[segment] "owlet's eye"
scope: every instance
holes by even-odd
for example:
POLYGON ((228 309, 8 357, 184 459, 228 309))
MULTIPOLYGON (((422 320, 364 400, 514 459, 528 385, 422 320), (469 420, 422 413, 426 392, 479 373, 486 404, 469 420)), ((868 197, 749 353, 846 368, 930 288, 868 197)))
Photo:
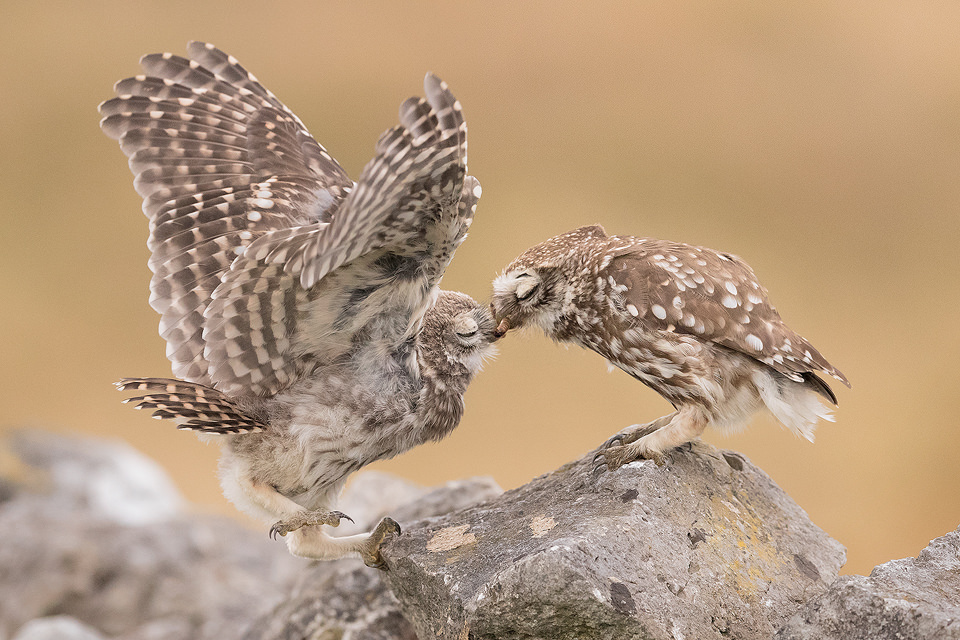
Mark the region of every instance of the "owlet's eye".
POLYGON ((460 317, 455 324, 455 330, 458 336, 464 338, 468 338, 476 334, 479 328, 477 323, 472 317, 460 317))

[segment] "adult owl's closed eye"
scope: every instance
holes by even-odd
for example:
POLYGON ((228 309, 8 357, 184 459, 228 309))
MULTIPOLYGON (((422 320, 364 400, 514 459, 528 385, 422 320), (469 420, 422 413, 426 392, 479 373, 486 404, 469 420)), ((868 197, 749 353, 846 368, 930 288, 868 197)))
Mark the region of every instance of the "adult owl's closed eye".
POLYGON ((588 226, 557 236, 522 253, 494 282, 492 307, 501 332, 513 327, 537 326, 556 341, 571 342, 598 352, 613 364, 658 392, 675 406, 676 412, 648 424, 630 427, 613 438, 602 453, 611 469, 638 458, 660 459, 665 451, 699 436, 706 427, 735 428, 742 426, 759 410, 766 409, 791 430, 811 440, 817 419, 833 419, 823 401, 837 404, 834 393, 818 374, 824 373, 850 384, 812 345, 785 325, 749 266, 738 257, 702 247, 647 238, 608 236, 600 226, 588 226))

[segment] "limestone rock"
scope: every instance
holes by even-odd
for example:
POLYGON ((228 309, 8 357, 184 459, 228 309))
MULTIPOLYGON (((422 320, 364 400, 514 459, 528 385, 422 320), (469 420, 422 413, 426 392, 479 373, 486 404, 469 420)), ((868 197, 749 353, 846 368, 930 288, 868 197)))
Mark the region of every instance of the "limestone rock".
POLYGON ((824 593, 808 602, 774 637, 778 640, 892 640, 896 639, 927 640, 960 640, 960 527, 953 532, 932 541, 917 557, 891 561, 875 567, 869 576, 845 576, 839 579, 824 593))
MULTIPOLYGON (((31 620, 43 616, 68 616, 107 636, 135 640, 193 640, 238 637, 258 614, 275 605, 305 563, 289 555, 284 545, 269 540, 265 531, 252 531, 229 519, 191 515, 180 512, 181 500, 157 466, 124 444, 30 432, 15 435, 9 446, 21 468, 7 484, 6 498, 0 505, 0 638, 8 638, 31 620)), ((40 630, 47 622, 33 622, 40 630)))
POLYGON ((670 453, 665 467, 638 461, 613 472, 594 473, 592 454, 484 504, 408 525, 403 535, 386 544, 383 550, 389 568, 384 577, 420 638, 481 639, 640 638, 651 639, 768 638, 807 600, 823 592, 836 577, 845 557, 844 548, 812 523, 800 507, 744 456, 695 442, 670 453))
POLYGON ((121 441, 64 436, 38 430, 20 430, 12 433, 4 442, 10 462, 19 472, 20 489, 27 488, 36 494, 45 495, 46 500, 33 502, 36 507, 61 512, 66 509, 79 509, 89 515, 127 525, 141 525, 162 521, 183 512, 184 502, 169 477, 155 462, 121 441))
POLYGON ((22 627, 12 640, 104 640, 104 636, 92 628, 69 616, 51 616, 33 620, 22 627))
MULTIPOLYGON (((383 573, 369 568, 356 558, 314 563, 303 571, 296 585, 281 604, 254 623, 245 636, 245 640, 306 640, 334 638, 341 640, 417 640, 414 629, 400 612, 396 600, 383 581, 383 573)), ((339 506, 358 521, 357 531, 371 529, 383 515, 389 514, 404 526, 417 520, 468 507, 500 495, 502 491, 490 477, 454 481, 434 489, 418 487, 392 475, 376 472, 365 472, 358 475, 345 492, 339 506), (369 520, 360 520, 359 514, 364 514, 369 520)))

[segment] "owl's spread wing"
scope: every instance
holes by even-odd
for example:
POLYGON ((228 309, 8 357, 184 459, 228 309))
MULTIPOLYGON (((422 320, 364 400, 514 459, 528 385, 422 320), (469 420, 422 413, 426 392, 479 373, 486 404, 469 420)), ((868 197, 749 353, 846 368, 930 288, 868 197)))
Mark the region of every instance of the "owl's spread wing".
POLYGON ((478 181, 466 175, 466 128, 459 105, 442 81, 429 73, 424 82, 427 99, 410 98, 400 107, 400 125, 384 133, 376 147, 377 156, 367 164, 355 188, 343 202, 329 225, 311 224, 276 230, 255 240, 224 276, 206 313, 205 352, 216 387, 228 392, 234 389, 255 389, 259 393, 273 393, 289 384, 316 361, 323 361, 349 348, 350 340, 371 325, 386 348, 395 348, 415 335, 446 267, 466 233, 481 192, 478 181))
POLYGON ((625 311, 647 326, 694 336, 701 340, 717 343, 763 362, 784 375, 799 381, 804 373, 822 371, 848 384, 843 374, 836 369, 808 342, 785 325, 749 266, 736 256, 701 247, 652 239, 614 238, 614 256, 602 275, 617 289, 625 311))
POLYGON ((339 165, 310 135, 298 118, 231 57, 208 44, 193 42, 188 45, 189 59, 169 54, 149 54, 140 61, 147 74, 120 81, 115 87, 117 97, 100 105, 103 131, 120 142, 135 176, 135 187, 144 199, 143 209, 150 222, 151 305, 162 315, 160 328, 175 375, 198 383, 212 384, 204 357, 204 314, 213 292, 236 257, 258 237, 280 228, 327 221, 354 184, 339 165))
POLYGON ((188 45, 189 59, 165 53, 145 56, 140 62, 147 73, 117 83, 117 97, 102 104, 102 129, 117 140, 128 157, 150 226, 151 305, 161 313, 161 332, 176 376, 230 393, 271 394, 286 386, 318 358, 311 350, 324 339, 330 352, 351 338, 337 318, 315 310, 343 303, 356 314, 386 299, 405 315, 398 340, 417 325, 450 258, 465 235, 479 196, 479 183, 466 176, 466 129, 459 105, 439 78, 426 77, 427 99, 410 99, 401 108, 401 125, 385 133, 377 146, 377 154, 356 185, 288 108, 231 57, 209 44, 194 42, 188 45), (372 254, 366 262, 388 268, 404 258, 406 268, 422 277, 418 287, 404 287, 393 274, 371 276, 356 259, 372 254), (325 275, 341 266, 357 287, 334 294, 314 288, 325 275), (314 344, 305 344, 299 322, 309 322, 314 344), (374 287, 393 288, 396 295, 369 296, 374 287))
MULTIPOLYGON (((314 234, 310 228, 285 231, 260 239, 250 250, 255 259, 282 265, 287 273, 297 273, 304 289, 309 289, 328 273, 348 262, 375 249, 390 247, 398 254, 411 255, 425 250, 421 239, 430 229, 454 223, 466 173, 466 127, 459 104, 448 90, 447 85, 434 75, 428 74, 423 82, 427 98, 409 98, 400 108, 400 124, 384 133, 376 145, 376 157, 367 164, 354 190, 344 202, 329 229, 314 234)), ((453 224, 458 229, 465 225, 453 224)))

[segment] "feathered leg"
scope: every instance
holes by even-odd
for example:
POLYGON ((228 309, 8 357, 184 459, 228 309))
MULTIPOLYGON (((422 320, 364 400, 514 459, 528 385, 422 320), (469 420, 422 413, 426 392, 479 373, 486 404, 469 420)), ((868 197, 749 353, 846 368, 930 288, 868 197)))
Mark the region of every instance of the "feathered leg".
POLYGON ((702 434, 708 424, 707 417, 698 408, 685 407, 669 415, 661 418, 649 424, 630 428, 608 441, 612 445, 599 452, 597 457, 603 457, 609 470, 614 470, 630 462, 641 459, 652 459, 659 465, 664 464, 663 453, 675 447, 690 441, 702 434), (615 444, 619 437, 625 444, 615 444))

